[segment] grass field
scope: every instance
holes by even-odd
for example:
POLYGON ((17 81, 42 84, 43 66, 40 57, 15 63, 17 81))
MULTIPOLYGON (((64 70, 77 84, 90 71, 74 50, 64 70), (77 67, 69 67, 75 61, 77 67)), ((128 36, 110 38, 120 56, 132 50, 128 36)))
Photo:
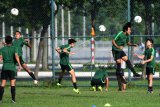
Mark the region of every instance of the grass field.
POLYGON ((93 92, 89 90, 89 87, 79 87, 81 94, 77 94, 72 91, 72 87, 60 87, 62 88, 56 87, 45 87, 41 86, 37 87, 28 86, 22 87, 23 86, 18 86, 16 91, 17 93, 16 100, 17 100, 16 104, 12 104, 10 101, 10 88, 8 87, 5 88, 5 91, 2 104, 0 104, 0 107, 12 107, 10 106, 17 107, 105 107, 104 105, 107 103, 111 104, 111 107, 159 107, 160 105, 160 98, 159 93, 160 88, 159 87, 155 87, 154 89, 154 93, 152 94, 147 94, 146 91, 146 87, 136 87, 130 88, 124 93, 116 91, 118 89, 115 87, 110 87, 108 92, 102 91, 104 92, 93 92))

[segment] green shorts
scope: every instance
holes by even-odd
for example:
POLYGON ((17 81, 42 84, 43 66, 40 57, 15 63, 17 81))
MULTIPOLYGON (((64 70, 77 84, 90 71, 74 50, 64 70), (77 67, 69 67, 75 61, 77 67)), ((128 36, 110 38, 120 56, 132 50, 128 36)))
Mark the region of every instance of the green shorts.
POLYGON ((155 71, 153 67, 146 67, 146 75, 154 74, 153 75, 155 74, 155 71))
POLYGON ((7 70, 2 70, 1 75, 1 79, 4 80, 8 80, 6 79, 12 80, 16 78, 17 74, 15 71, 7 70))
POLYGON ((125 52, 124 51, 120 51, 112 50, 112 53, 115 61, 122 58, 122 57, 126 56, 125 52))
POLYGON ((62 71, 66 71, 65 70, 69 72, 70 71, 74 68, 71 66, 71 64, 64 65, 60 64, 61 68, 62 71))
POLYGON ((105 83, 100 79, 96 79, 94 77, 91 81, 91 86, 104 86, 105 83))

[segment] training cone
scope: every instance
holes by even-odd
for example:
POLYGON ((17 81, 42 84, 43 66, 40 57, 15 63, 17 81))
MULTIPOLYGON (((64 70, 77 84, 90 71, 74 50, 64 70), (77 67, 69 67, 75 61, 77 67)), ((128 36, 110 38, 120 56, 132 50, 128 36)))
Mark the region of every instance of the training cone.
POLYGON ((96 36, 94 28, 92 26, 91 32, 91 36, 96 36))
POLYGON ((107 103, 103 106, 108 107, 112 106, 108 103, 107 103))

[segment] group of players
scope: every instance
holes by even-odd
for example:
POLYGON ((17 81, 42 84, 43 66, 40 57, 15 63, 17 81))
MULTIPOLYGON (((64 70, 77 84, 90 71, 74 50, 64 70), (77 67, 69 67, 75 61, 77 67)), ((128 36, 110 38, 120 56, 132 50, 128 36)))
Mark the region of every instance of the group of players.
MULTIPOLYGON (((25 45, 31 48, 31 46, 28 39, 25 39, 21 37, 21 32, 17 31, 15 33, 15 39, 12 44, 12 37, 10 36, 6 36, 5 39, 4 48, 3 46, 0 50, 0 61, 4 60, 3 61, 3 65, 1 73, 1 80, 2 80, 0 88, 0 102, 1 104, 3 95, 4 91, 4 89, 7 80, 9 77, 11 89, 11 94, 12 98, 11 102, 15 104, 15 93, 16 87, 15 89, 16 77, 16 64, 18 64, 18 68, 19 72, 22 68, 34 79, 34 84, 38 84, 38 82, 34 75, 24 62, 22 58, 23 53, 22 50, 23 45, 25 45)), ((116 34, 112 41, 112 51, 114 59, 116 63, 116 75, 118 83, 118 91, 122 91, 123 93, 126 89, 126 86, 127 82, 124 76, 124 71, 122 67, 122 63, 126 63, 127 67, 132 71, 134 77, 140 77, 140 73, 139 75, 134 69, 133 66, 127 56, 123 50, 123 48, 126 44, 129 46, 133 46, 135 47, 139 45, 130 43, 129 38, 130 33, 131 35, 131 23, 129 22, 123 26, 122 32, 121 30, 117 35, 116 34)), ((69 61, 69 55, 72 55, 76 53, 72 52, 71 51, 71 47, 72 49, 75 45, 77 41, 73 39, 68 39, 68 44, 57 47, 56 50, 60 57, 60 61, 61 71, 58 79, 57 86, 62 86, 61 81, 66 70, 70 73, 73 85, 73 91, 79 94, 80 92, 78 88, 77 87, 77 83, 74 69, 69 61)), ((144 60, 140 63, 143 64, 147 64, 146 68, 146 72, 148 81, 148 88, 147 92, 152 94, 153 90, 152 85, 154 72, 155 58, 155 51, 153 47, 153 40, 151 39, 147 39, 146 42, 146 49, 143 55, 134 54, 134 56, 144 60)), ((109 81, 107 72, 106 68, 102 67, 98 67, 100 68, 95 72, 94 76, 91 81, 91 86, 94 91, 98 90, 102 91, 102 88, 105 83, 106 92, 107 90, 108 92, 108 87, 109 81)))
POLYGON ((15 39, 12 43, 13 38, 11 36, 7 36, 5 37, 4 48, 3 46, 0 50, 0 61, 4 60, 3 61, 3 64, 1 74, 1 79, 0 94, 0 103, 2 103, 2 99, 4 92, 4 88, 6 84, 7 79, 11 80, 10 81, 11 93, 12 98, 11 102, 13 103, 17 102, 15 100, 15 94, 16 88, 15 88, 17 72, 16 67, 17 63, 18 65, 18 71, 19 71, 23 68, 33 79, 34 80, 34 84, 38 85, 38 82, 33 73, 27 66, 22 57, 23 54, 22 47, 25 45, 31 48, 31 46, 28 39, 25 39, 21 37, 21 32, 17 31, 15 33, 15 39))
MULTIPOLYGON (((136 72, 133 66, 127 56, 123 50, 123 49, 125 45, 137 47, 139 45, 131 43, 129 40, 129 36, 131 33, 131 23, 129 22, 123 26, 122 31, 121 31, 116 35, 115 36, 112 41, 112 51, 114 59, 116 63, 116 74, 118 85, 118 91, 126 92, 125 91, 127 82, 124 75, 124 69, 122 68, 122 64, 125 63, 126 63, 127 67, 130 69, 133 74, 134 77, 140 77, 141 75, 136 72)), ((67 45, 63 45, 56 48, 56 50, 59 54, 60 58, 60 64, 62 72, 60 74, 58 81, 57 86, 62 86, 61 82, 64 74, 65 70, 69 72, 71 74, 73 86, 74 87, 73 91, 77 92, 75 93, 80 93, 77 87, 76 82, 76 78, 74 70, 69 61, 69 55, 71 55, 75 53, 71 52, 71 48, 72 48, 75 46, 76 40, 72 39, 69 39, 67 45)), ((151 39, 146 39, 146 49, 143 55, 134 54, 134 56, 139 58, 143 60, 141 63, 142 64, 146 64, 146 72, 148 83, 148 88, 147 92, 149 93, 153 93, 153 89, 152 87, 154 71, 155 63, 155 51, 153 47, 153 40, 151 39)), ((102 88, 105 84, 106 91, 108 91, 108 87, 109 81, 107 72, 105 68, 103 67, 99 67, 99 69, 95 72, 94 76, 91 81, 91 85, 93 90, 95 91, 99 90, 102 91, 102 88)))

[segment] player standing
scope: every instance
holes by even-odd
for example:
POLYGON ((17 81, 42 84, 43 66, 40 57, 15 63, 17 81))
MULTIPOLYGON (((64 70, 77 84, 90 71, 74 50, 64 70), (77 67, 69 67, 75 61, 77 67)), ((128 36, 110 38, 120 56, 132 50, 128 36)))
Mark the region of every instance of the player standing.
POLYGON ((21 64, 24 70, 31 76, 34 81, 34 84, 37 85, 38 83, 37 78, 36 80, 35 76, 32 71, 28 68, 26 63, 24 61, 22 57, 23 53, 22 49, 24 45, 29 46, 27 47, 31 48, 31 46, 29 42, 29 40, 25 40, 25 39, 21 37, 21 32, 17 31, 15 33, 15 39, 13 43, 13 44, 18 50, 18 54, 20 61, 21 64))
POLYGON ((153 47, 153 40, 151 39, 147 39, 146 42, 146 48, 143 55, 141 55, 135 54, 135 56, 141 59, 142 59, 144 60, 140 63, 143 64, 147 64, 146 68, 146 72, 148 83, 148 91, 146 92, 151 93, 153 93, 153 87, 152 89, 153 83, 153 76, 155 72, 154 70, 155 66, 155 49, 153 47))
POLYGON ((15 94, 16 88, 15 89, 16 82, 16 78, 15 80, 16 72, 16 65, 15 60, 16 60, 19 66, 19 70, 21 70, 21 66, 20 61, 18 55, 18 51, 16 47, 12 46, 12 37, 10 36, 6 36, 5 39, 6 46, 4 46, 4 47, 0 49, 0 61, 4 60, 3 61, 3 65, 1 75, 1 80, 2 80, 0 88, 0 103, 2 103, 2 99, 4 91, 4 88, 6 84, 7 79, 9 78, 10 82, 11 91, 12 101, 11 99, 12 103, 15 103, 15 98, 16 92, 15 94))
POLYGON ((76 40, 72 39, 69 39, 68 42, 68 44, 64 45, 61 46, 56 48, 56 51, 59 53, 60 57, 60 62, 61 70, 62 70, 59 76, 59 77, 58 81, 57 86, 61 86, 61 82, 64 74, 65 72, 65 70, 69 72, 72 78, 73 87, 74 87, 73 91, 77 93, 80 93, 77 87, 76 80, 76 78, 74 70, 69 61, 69 55, 76 54, 73 52, 71 52, 71 48, 73 48, 75 46, 76 40))

